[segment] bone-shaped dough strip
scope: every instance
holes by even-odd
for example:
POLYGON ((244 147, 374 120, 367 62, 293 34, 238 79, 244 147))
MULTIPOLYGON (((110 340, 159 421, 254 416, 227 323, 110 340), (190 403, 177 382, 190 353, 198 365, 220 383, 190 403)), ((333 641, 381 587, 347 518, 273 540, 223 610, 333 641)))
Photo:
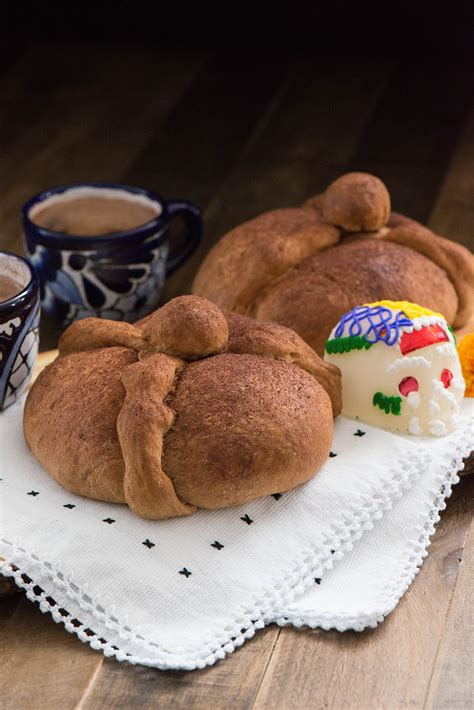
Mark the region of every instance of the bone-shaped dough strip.
POLYGON ((131 509, 141 517, 155 520, 194 513, 197 507, 181 501, 176 494, 172 481, 161 468, 163 437, 172 425, 175 413, 163 402, 174 386, 176 375, 184 365, 183 361, 158 352, 126 368, 121 375, 126 392, 125 400, 117 420, 117 430, 125 464, 124 489, 126 501, 131 509))
POLYGON ((60 338, 58 345, 60 355, 65 355, 70 353, 118 345, 137 350, 143 349, 143 339, 140 330, 128 323, 96 318, 88 318, 83 320, 76 321, 70 325, 60 338))

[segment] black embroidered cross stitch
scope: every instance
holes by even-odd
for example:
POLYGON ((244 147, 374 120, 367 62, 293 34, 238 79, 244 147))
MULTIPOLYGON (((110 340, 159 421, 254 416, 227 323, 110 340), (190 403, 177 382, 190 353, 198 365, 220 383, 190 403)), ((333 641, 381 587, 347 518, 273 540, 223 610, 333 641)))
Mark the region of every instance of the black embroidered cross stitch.
POLYGON ((29 492, 28 491, 28 495, 30 495, 34 497, 40 494, 39 493, 39 492, 33 490, 29 492))
POLYGON ((146 540, 141 543, 146 546, 149 549, 153 548, 155 545, 156 544, 152 542, 147 538, 146 540))
POLYGON ((337 456, 337 454, 331 451, 330 450, 329 457, 332 458, 337 456))
POLYGON ((248 515, 249 514, 246 514, 240 518, 243 522, 245 522, 249 525, 250 525, 254 522, 253 521, 248 515))
POLYGON ((274 493, 276 494, 272 494, 272 496, 275 500, 279 500, 282 496, 282 494, 280 493, 274 493))
POLYGON ((64 504, 63 507, 70 509, 72 509, 76 507, 74 504, 64 504))
POLYGON ((116 520, 109 518, 105 518, 107 519, 103 519, 103 522, 105 522, 109 524, 113 524, 115 521, 116 520))
POLYGON ((179 571, 179 574, 184 575, 187 579, 190 575, 191 577, 192 572, 190 571, 185 567, 183 569, 179 571))
POLYGON ((356 436, 360 437, 364 436, 366 432, 363 431, 359 429, 354 433, 354 436, 356 436))
POLYGON ((224 548, 224 545, 217 541, 213 541, 215 542, 211 544, 211 547, 213 547, 218 550, 220 550, 224 548))

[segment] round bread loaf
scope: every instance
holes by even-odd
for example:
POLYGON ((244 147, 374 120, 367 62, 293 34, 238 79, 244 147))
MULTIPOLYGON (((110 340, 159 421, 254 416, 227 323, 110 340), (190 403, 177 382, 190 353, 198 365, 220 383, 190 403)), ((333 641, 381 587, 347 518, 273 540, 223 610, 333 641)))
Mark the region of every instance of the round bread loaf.
POLYGON ((332 438, 332 413, 329 399, 323 389, 312 376, 299 367, 257 355, 226 353, 190 364, 183 371, 177 388, 166 401, 176 415, 174 425, 167 434, 162 459, 164 469, 170 477, 180 498, 202 508, 215 508, 239 504, 261 496, 288 490, 310 478, 319 470, 328 456, 332 438))
POLYGON ((240 504, 258 497, 288 490, 310 479, 328 457, 333 431, 333 417, 341 411, 341 386, 339 369, 321 360, 297 335, 286 328, 223 312, 206 300, 190 296, 177 298, 135 326, 90 318, 73 324, 59 340, 60 356, 39 375, 27 398, 24 415, 24 437, 34 455, 55 480, 74 493, 101 500, 127 504, 140 516, 153 519, 190 514, 198 508, 216 508, 240 504))
POLYGON ((251 314, 262 320, 272 320, 295 330, 318 353, 323 354, 326 339, 334 325, 344 313, 361 303, 378 301, 382 299, 415 301, 415 297, 427 308, 443 313, 450 322, 454 320, 458 301, 454 287, 443 271, 429 259, 406 247, 395 243, 367 239, 340 245, 336 249, 323 251, 302 261, 266 290, 254 305, 251 314))
POLYGON ((307 200, 302 207, 268 212, 231 230, 211 250, 201 265, 193 285, 193 293, 208 298, 221 307, 260 319, 269 319, 292 328, 322 355, 326 338, 343 313, 358 304, 385 299, 411 301, 443 314, 452 327, 461 328, 472 314, 474 300, 474 259, 466 248, 437 235, 410 218, 390 211, 390 195, 380 179, 364 173, 349 173, 334 181, 325 192, 307 200))

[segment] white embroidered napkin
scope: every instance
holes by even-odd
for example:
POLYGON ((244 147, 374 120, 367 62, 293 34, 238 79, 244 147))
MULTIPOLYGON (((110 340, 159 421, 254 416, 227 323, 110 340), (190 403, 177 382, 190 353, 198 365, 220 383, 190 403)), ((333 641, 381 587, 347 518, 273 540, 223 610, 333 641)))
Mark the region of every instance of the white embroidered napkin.
POLYGON ((19 403, 0 415, 1 556, 5 558, 1 573, 14 575, 40 607, 93 647, 122 660, 165 668, 199 669, 225 656, 270 621, 360 629, 381 619, 395 604, 419 562, 437 508, 455 478, 460 458, 472 448, 468 406, 463 407, 462 428, 448 438, 423 442, 395 435, 339 417, 336 423, 331 457, 314 480, 291 492, 272 496, 238 508, 199 513, 188 518, 157 522, 139 520, 126 507, 87 500, 66 492, 43 471, 24 446, 21 423, 22 409, 19 403), (384 514, 409 487, 419 496, 398 516, 398 505, 381 521, 384 514), (409 557, 415 538, 419 538, 415 566, 409 557), (389 556, 391 573, 380 564, 389 556), (335 595, 334 588, 343 586, 347 592, 335 595), (366 580, 363 596, 358 578, 366 580), (446 481, 443 494, 435 488, 446 481), (362 538, 350 555, 343 557, 362 538))
POLYGON ((394 502, 393 506, 355 546, 349 555, 327 572, 323 583, 312 587, 288 607, 284 609, 278 623, 337 629, 341 631, 349 629, 362 630, 367 627, 374 627, 392 611, 413 580, 427 553, 427 548, 439 517, 439 512, 444 510, 453 485, 460 481, 457 473, 463 469, 463 460, 474 448, 474 400, 465 399, 462 405, 463 425, 447 439, 420 438, 415 441, 430 453, 432 461, 414 481, 413 486, 394 502))

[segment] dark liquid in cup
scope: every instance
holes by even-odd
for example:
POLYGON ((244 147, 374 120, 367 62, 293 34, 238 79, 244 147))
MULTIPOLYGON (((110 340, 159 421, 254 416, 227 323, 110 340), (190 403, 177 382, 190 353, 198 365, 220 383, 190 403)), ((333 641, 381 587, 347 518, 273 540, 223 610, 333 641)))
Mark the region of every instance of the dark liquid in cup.
POLYGON ((160 213, 151 205, 146 205, 142 203, 118 198, 92 197, 73 198, 37 209, 31 217, 32 221, 41 227, 64 234, 76 236, 94 237, 136 228, 157 217, 160 213))
POLYGON ((13 297, 22 291, 23 287, 21 284, 9 276, 4 274, 0 274, 0 302, 5 301, 13 297))

